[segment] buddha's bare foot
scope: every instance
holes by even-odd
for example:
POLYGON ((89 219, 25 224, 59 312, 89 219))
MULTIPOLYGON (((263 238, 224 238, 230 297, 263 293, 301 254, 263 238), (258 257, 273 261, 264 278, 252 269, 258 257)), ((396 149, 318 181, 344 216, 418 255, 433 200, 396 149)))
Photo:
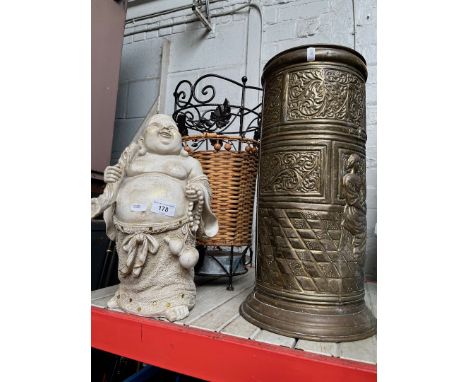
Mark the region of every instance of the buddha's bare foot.
POLYGON ((107 303, 107 307, 111 309, 118 309, 120 308, 118 304, 116 296, 114 295, 107 303))
POLYGON ((181 306, 177 306, 172 308, 166 309, 165 313, 168 320, 172 322, 175 321, 181 320, 185 318, 189 315, 189 310, 187 306, 183 305, 181 306))

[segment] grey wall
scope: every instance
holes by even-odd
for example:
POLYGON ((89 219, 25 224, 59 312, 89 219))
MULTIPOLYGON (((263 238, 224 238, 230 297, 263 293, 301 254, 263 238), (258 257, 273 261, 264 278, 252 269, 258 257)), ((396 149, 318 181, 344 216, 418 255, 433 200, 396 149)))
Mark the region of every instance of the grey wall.
MULTIPOLYGON (((162 43, 164 39, 170 40, 171 44, 166 94, 160 96, 166 99, 166 107, 160 112, 173 113, 172 93, 177 83, 183 79, 193 81, 205 73, 216 73, 238 80, 246 74, 251 85, 260 85, 260 71, 268 60, 277 53, 294 46, 313 43, 327 43, 348 46, 360 52, 367 60, 369 75, 367 83, 367 179, 368 239, 366 272, 369 277, 376 277, 377 240, 374 231, 377 210, 376 137, 377 128, 376 113, 377 98, 376 91, 376 0, 274 0, 258 1, 263 15, 263 30, 260 36, 260 18, 257 9, 244 10, 237 13, 212 19, 215 29, 214 33, 208 33, 201 22, 190 23, 144 32, 150 28, 195 18, 190 8, 133 23, 126 26, 125 32, 142 31, 136 35, 124 37, 112 157, 114 163, 124 148, 128 144, 159 94, 162 43)), ((127 18, 144 15, 171 6, 191 4, 190 0, 173 2, 155 1, 133 6, 129 3, 127 18)), ((229 11, 247 2, 236 0, 214 0, 211 9, 212 14, 229 11)), ((220 97, 235 98, 231 88, 226 88, 220 97)), ((247 102, 254 104, 255 100, 253 95, 247 102)))

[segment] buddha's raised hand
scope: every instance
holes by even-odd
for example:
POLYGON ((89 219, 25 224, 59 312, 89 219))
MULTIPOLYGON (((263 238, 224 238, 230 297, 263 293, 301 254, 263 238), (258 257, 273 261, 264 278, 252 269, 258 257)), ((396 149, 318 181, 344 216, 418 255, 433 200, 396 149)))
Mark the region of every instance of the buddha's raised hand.
POLYGON ((116 165, 114 166, 109 166, 105 168, 104 173, 104 182, 109 183, 114 183, 118 181, 121 177, 122 175, 122 171, 119 166, 120 165, 116 165))

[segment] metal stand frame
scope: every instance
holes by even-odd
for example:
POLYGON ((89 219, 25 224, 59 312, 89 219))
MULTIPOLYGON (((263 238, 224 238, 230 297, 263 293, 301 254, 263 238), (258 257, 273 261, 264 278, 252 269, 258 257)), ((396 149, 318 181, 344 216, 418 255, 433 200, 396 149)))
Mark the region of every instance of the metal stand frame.
MULTIPOLYGON (((219 266, 222 270, 223 273, 217 275, 224 276, 228 277, 228 283, 227 290, 233 291, 234 289, 232 283, 233 277, 245 274, 249 270, 245 267, 252 263, 252 259, 253 253, 251 246, 247 246, 240 252, 234 252, 234 248, 237 246, 230 246, 228 250, 223 250, 221 247, 217 246, 218 251, 216 255, 211 252, 207 249, 208 246, 203 246, 203 257, 209 257, 215 261, 219 266), (227 267, 218 259, 219 255, 219 252, 229 254, 229 267, 227 267), (240 253, 240 256, 235 264, 234 257, 240 253), (250 260, 246 261, 248 251, 250 254, 249 259, 250 260), (243 267, 240 271, 238 271, 239 267, 243 267)), ((205 274, 201 273, 197 273, 198 276, 205 276, 205 274)), ((214 276, 214 274, 206 274, 206 276, 214 276)))
MULTIPOLYGON (((215 74, 206 74, 197 79, 193 84, 187 80, 183 80, 178 83, 174 92, 174 107, 173 118, 177 123, 181 136, 188 136, 190 131, 198 133, 214 133, 225 136, 235 135, 245 138, 247 134, 253 135, 253 139, 259 141, 261 121, 261 102, 253 108, 246 107, 246 90, 258 92, 263 95, 263 88, 247 85, 247 77, 243 76, 240 82, 215 74), (231 104, 226 97, 223 103, 213 102, 216 95, 215 87, 211 84, 205 84, 205 80, 220 79, 230 84, 241 88, 240 97, 240 104, 231 104)), ((229 246, 229 269, 217 259, 215 255, 209 255, 208 245, 201 248, 204 255, 212 258, 223 269, 223 274, 215 276, 228 276, 228 290, 234 290, 232 283, 233 278, 246 272, 236 273, 235 271, 241 263, 245 266, 252 263, 253 251, 250 244, 242 251, 238 264, 234 264, 235 253, 233 248, 242 246, 229 246), (246 253, 250 251, 250 260, 246 264, 246 253)), ((201 148, 207 150, 217 142, 216 140, 201 140, 193 143, 191 149, 195 151, 201 148)), ((232 145, 233 150, 242 151, 242 142, 232 145)), ((196 267, 196 274, 200 276, 214 276, 214 274, 207 275, 197 273, 196 267)), ((219 246, 219 251, 223 251, 219 246)), ((209 8, 207 3, 208 13, 209 8)))

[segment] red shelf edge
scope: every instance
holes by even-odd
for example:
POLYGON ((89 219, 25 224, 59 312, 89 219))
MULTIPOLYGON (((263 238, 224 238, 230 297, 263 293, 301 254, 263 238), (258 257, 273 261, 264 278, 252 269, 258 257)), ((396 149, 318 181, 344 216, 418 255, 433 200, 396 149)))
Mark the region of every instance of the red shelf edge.
POLYGON ((377 370, 375 365, 325 356, 239 338, 232 336, 146 318, 95 307, 91 307, 92 326, 91 333, 91 343, 92 347, 163 368, 211 381, 277 381, 302 380, 306 377, 308 382, 325 382, 364 382, 377 381, 377 370))

